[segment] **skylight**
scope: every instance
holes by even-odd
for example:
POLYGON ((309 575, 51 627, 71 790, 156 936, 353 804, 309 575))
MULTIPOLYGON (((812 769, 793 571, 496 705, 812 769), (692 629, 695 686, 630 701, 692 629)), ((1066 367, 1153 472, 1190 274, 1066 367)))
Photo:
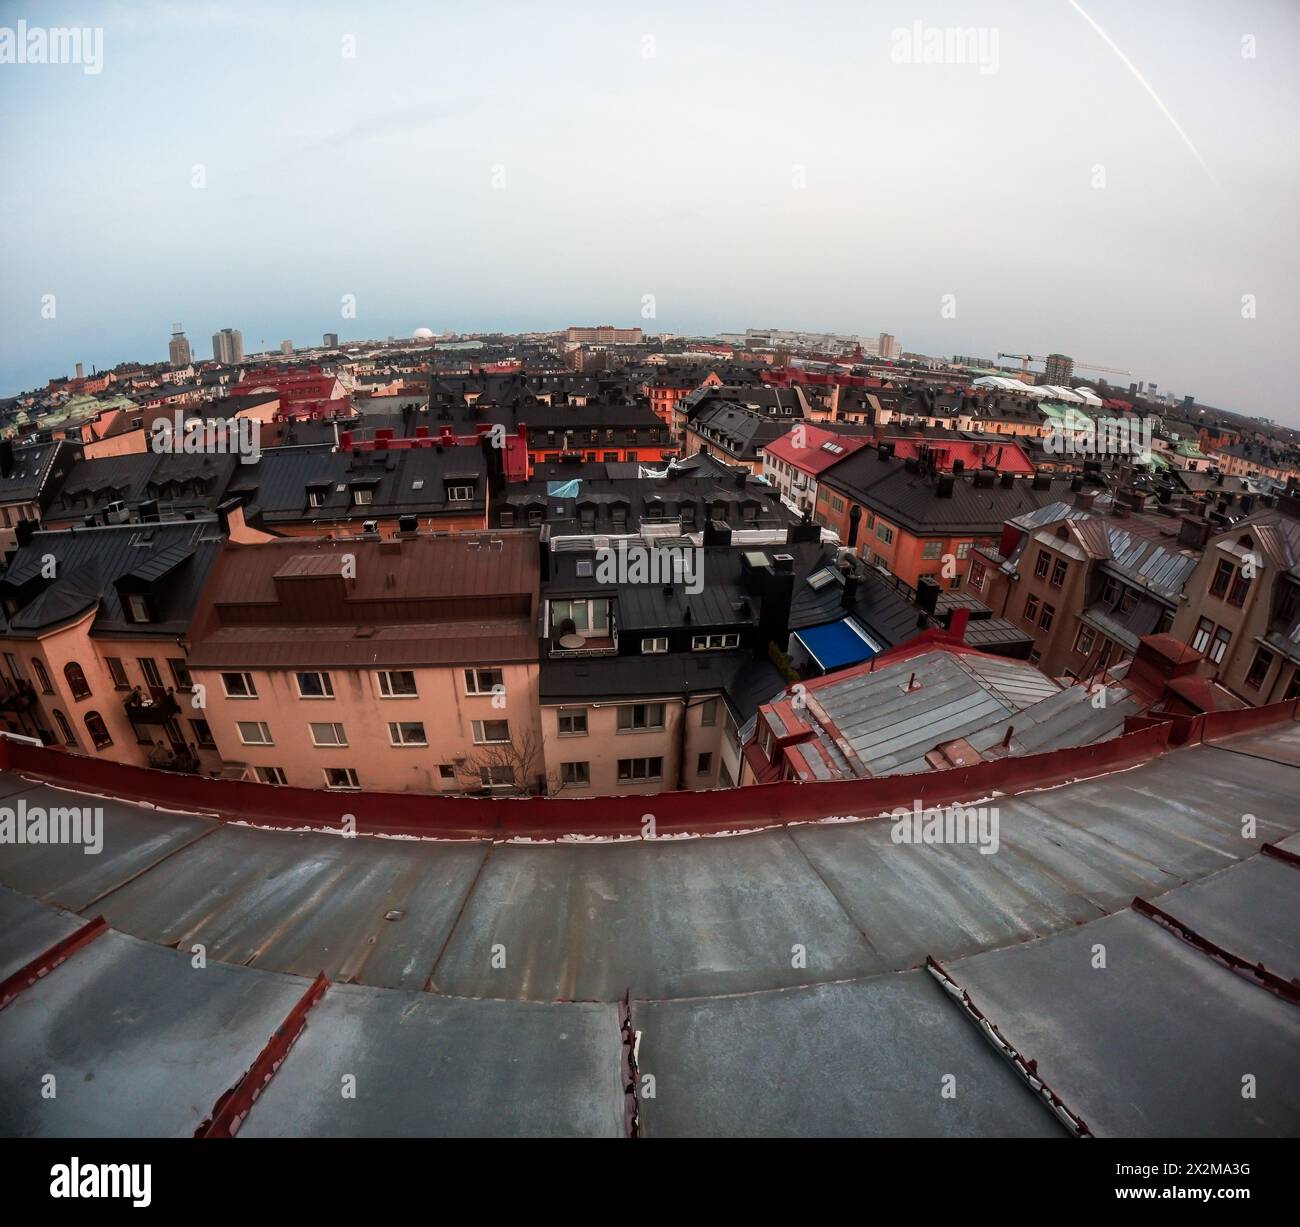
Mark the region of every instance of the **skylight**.
POLYGON ((828 568, 823 567, 809 576, 806 582, 809 586, 815 590, 819 590, 834 580, 834 573, 828 568))

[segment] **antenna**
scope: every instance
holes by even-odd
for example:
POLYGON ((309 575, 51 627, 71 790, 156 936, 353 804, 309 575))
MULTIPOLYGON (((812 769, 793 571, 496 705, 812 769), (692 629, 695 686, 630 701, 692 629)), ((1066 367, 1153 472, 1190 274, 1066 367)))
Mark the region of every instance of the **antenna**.
POLYGON ((183 327, 181 322, 174 322, 172 326, 172 334, 175 338, 183 335, 183 327))

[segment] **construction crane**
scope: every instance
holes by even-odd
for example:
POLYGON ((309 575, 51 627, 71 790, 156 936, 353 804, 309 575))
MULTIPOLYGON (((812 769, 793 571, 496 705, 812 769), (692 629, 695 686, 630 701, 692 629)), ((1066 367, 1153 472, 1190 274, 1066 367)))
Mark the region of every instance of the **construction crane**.
MULTIPOLYGON (((1010 358, 1020 360, 1022 373, 1027 375, 1029 361, 1046 362, 1049 356, 1014 353, 998 353, 997 358, 1010 358)), ((1131 371, 1070 359, 1072 367, 1123 375, 1130 375, 1131 371)), ((1049 357, 1065 357, 1065 355, 1053 355, 1049 357)))

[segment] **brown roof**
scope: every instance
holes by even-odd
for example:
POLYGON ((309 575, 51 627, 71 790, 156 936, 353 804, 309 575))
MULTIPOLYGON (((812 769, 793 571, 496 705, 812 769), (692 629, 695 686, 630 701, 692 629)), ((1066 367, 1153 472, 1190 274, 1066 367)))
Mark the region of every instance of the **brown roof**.
POLYGON ((287 539, 263 544, 227 544, 211 575, 194 619, 190 663, 196 667, 256 667, 429 665, 537 659, 536 621, 539 589, 538 544, 536 532, 504 531, 410 536, 402 538, 287 539))

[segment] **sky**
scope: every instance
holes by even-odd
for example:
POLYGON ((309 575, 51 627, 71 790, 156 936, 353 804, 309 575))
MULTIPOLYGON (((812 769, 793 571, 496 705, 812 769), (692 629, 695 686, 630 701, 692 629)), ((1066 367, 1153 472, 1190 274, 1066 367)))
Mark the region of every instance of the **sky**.
POLYGON ((466 3, 0 3, 0 52, 6 28, 83 26, 103 31, 99 65, 0 63, 0 394, 8 395, 74 369, 164 358, 172 321, 182 322, 199 358, 222 326, 242 329, 246 350, 413 332, 521 331, 606 322, 690 335, 767 327, 897 336, 907 350, 938 355, 1062 352, 1198 401, 1300 425, 1292 358, 1300 328, 1300 150, 1300 5, 1293 0, 1076 0, 909 2, 466 3))

